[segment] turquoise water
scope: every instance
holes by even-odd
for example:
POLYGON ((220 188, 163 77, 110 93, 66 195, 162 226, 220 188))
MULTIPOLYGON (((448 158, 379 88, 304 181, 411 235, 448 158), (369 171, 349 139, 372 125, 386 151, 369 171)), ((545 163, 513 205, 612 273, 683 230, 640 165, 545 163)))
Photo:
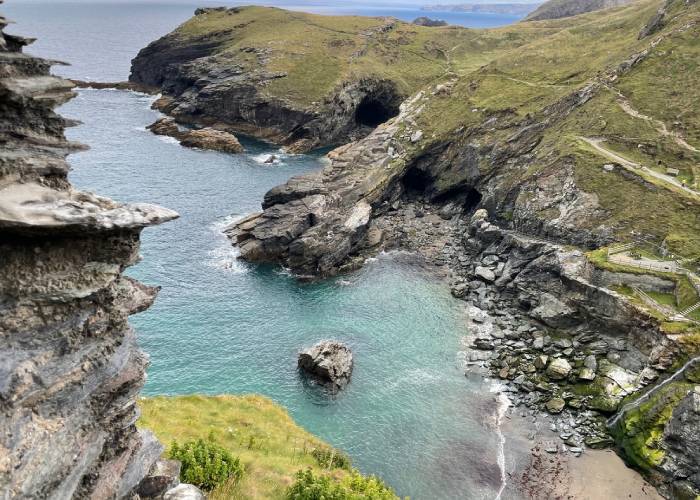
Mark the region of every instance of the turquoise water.
MULTIPOLYGON (((461 340, 465 333, 463 304, 451 298, 447 288, 403 255, 379 256, 357 273, 321 283, 301 285, 277 267, 243 265, 219 230, 229 221, 258 209, 264 192, 294 175, 323 167, 320 155, 288 156, 261 142, 245 141, 248 154, 235 156, 183 148, 172 139, 154 136, 144 129, 159 116, 149 108, 152 98, 129 92, 84 90, 60 112, 84 123, 68 131, 69 138, 90 145, 91 150, 71 156, 73 184, 120 200, 158 203, 181 212, 181 219, 143 232, 143 261, 128 272, 146 283, 163 286, 158 300, 152 309, 131 318, 141 344, 151 357, 145 394, 226 393, 262 393, 285 405, 299 424, 349 453, 360 470, 378 474, 402 494, 417 499, 494 498, 501 481, 497 463, 497 439, 491 428, 496 404, 486 382, 465 378, 461 364, 461 340), (348 342, 355 353, 356 364, 351 385, 332 401, 303 384, 295 369, 297 350, 329 336, 348 342), (260 159, 269 152, 281 156, 280 165, 264 165, 260 159)), ((96 5, 34 2, 5 5, 2 10, 19 23, 11 31, 41 38, 32 51, 48 57, 71 61, 75 66, 56 68, 61 75, 107 81, 125 79, 130 58, 147 42, 167 32, 192 14, 191 5, 96 5)))
POLYGON ((143 128, 158 116, 148 106, 152 98, 128 92, 87 90, 61 110, 64 115, 82 120, 85 124, 69 131, 68 138, 91 145, 91 150, 71 156, 73 184, 125 201, 150 201, 179 211, 181 219, 143 232, 143 261, 128 272, 144 282, 163 286, 155 307, 132 318, 142 346, 152 357, 145 394, 230 393, 261 393, 286 406, 301 425, 349 453, 361 470, 379 474, 401 493, 416 498, 489 498, 493 489, 469 465, 476 455, 488 481, 497 477, 495 439, 489 431, 494 401, 483 381, 465 379, 460 358, 460 340, 466 331, 463 304, 453 299, 445 286, 401 254, 385 255, 369 262, 361 271, 322 283, 301 284, 277 267, 249 265, 236 260, 235 251, 219 231, 226 222, 257 209, 264 191, 293 175, 321 167, 321 157, 308 155, 288 156, 265 144, 245 141, 249 154, 236 156, 186 149, 173 140, 150 134, 143 128), (352 383, 333 400, 304 385, 296 370, 297 350, 324 338, 342 339, 352 347, 356 360, 352 383), (279 154, 283 162, 273 167, 260 162, 265 153, 279 154))

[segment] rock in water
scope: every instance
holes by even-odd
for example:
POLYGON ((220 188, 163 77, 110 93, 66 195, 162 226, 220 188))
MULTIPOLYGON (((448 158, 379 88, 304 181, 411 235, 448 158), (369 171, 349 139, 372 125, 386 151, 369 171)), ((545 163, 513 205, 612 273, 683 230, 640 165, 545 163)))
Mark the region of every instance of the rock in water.
POLYGON ((184 135, 181 140, 181 144, 186 147, 198 148, 218 151, 230 153, 242 153, 244 149, 236 137, 230 133, 209 128, 194 130, 184 135))
POLYGON ((349 382, 353 366, 353 356, 351 350, 345 344, 335 341, 325 340, 316 344, 312 347, 300 353, 298 359, 298 365, 300 369, 316 378, 325 384, 336 390, 341 389, 349 382))

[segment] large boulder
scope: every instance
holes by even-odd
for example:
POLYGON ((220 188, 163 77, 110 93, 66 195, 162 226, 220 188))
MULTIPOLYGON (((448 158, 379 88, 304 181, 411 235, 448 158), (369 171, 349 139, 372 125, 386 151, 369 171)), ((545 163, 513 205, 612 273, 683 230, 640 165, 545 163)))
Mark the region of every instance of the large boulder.
POLYGON ((310 375, 325 385, 334 390, 342 389, 349 382, 353 366, 353 356, 351 350, 344 344, 340 342, 328 340, 323 340, 316 344, 312 347, 301 352, 298 358, 298 367, 304 372, 310 375))
POLYGON ((205 149, 231 153, 241 153, 245 150, 238 140, 233 134, 223 131, 217 130, 210 128, 202 128, 204 129, 194 130, 189 132, 182 137, 181 144, 186 147, 205 149))

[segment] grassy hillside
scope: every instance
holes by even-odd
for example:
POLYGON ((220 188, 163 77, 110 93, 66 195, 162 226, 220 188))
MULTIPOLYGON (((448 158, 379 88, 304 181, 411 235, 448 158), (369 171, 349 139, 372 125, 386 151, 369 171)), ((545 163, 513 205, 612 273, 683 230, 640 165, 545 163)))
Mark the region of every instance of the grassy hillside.
MULTIPOLYGON (((597 216, 575 221, 578 227, 595 230, 605 228, 622 240, 630 238, 633 232, 649 235, 660 241, 665 239, 672 251, 693 258, 700 257, 700 197, 681 192, 662 181, 620 168, 611 174, 601 168, 611 161, 580 138, 601 138, 605 147, 629 160, 662 174, 670 167, 680 170, 679 180, 690 186, 697 185, 700 166, 700 110, 690 102, 700 102, 700 33, 698 4, 672 4, 665 28, 654 37, 638 40, 639 29, 657 12, 660 2, 646 1, 622 8, 592 13, 572 19, 526 23, 546 29, 560 28, 556 33, 503 52, 477 71, 462 74, 453 87, 450 98, 429 98, 419 120, 421 128, 429 130, 438 141, 455 131, 477 127, 491 116, 500 115, 506 123, 484 134, 491 143, 506 143, 520 125, 545 119, 546 108, 590 84, 595 88, 592 98, 559 121, 550 120, 527 168, 509 170, 504 165, 484 164, 485 173, 504 176, 503 184, 521 186, 536 178, 572 167, 578 188, 593 195, 600 209, 597 216), (643 61, 610 82, 603 77, 633 55, 650 51, 643 61)), ((537 215, 544 220, 559 218, 560 212, 543 210, 537 215)))
MULTIPOLYGON (((342 84, 367 77, 390 80, 405 97, 425 90, 413 127, 423 132, 419 145, 399 137, 411 160, 448 144, 478 148, 482 179, 476 188, 490 193, 491 208, 508 221, 574 234, 583 230, 595 237, 586 240, 628 240, 639 233, 665 243, 676 254, 700 259, 700 196, 685 187, 700 188, 700 2, 642 0, 633 4, 562 19, 526 22, 496 29, 476 30, 454 27, 426 28, 386 18, 322 16, 258 7, 211 11, 193 17, 170 35, 182 47, 203 43, 215 45, 216 68, 243 68, 243 73, 264 70, 276 75, 255 91, 271 101, 290 103, 293 109, 323 109, 316 103, 343 98, 337 94, 342 84), (664 4, 666 13, 658 30, 652 36, 640 37, 640 32, 664 4), (516 143, 515 137, 527 130, 536 130, 529 145, 516 143), (624 159, 611 173, 602 168, 616 157, 624 159), (679 170, 676 178, 665 177, 668 168, 679 170), (505 149, 507 158, 498 157, 505 149)), ((444 193, 461 184, 461 180, 445 176, 435 181, 444 193)))
POLYGON ((297 471, 311 469, 316 475, 327 475, 335 482, 345 479, 351 474, 349 467, 342 467, 338 457, 343 455, 297 425, 283 408, 263 396, 207 396, 193 395, 191 396, 142 398, 139 402, 141 417, 138 423, 139 427, 152 430, 161 442, 170 447, 174 439, 181 443, 190 440, 200 439, 211 440, 230 451, 233 455, 240 458, 245 467, 245 473, 239 485, 227 484, 211 492, 210 499, 282 499, 293 482, 297 471), (336 456, 331 467, 314 457, 314 450, 326 451, 325 456, 336 456))
POLYGON ((214 11, 195 16, 176 30, 174 35, 184 43, 204 37, 217 43, 217 55, 222 61, 255 69, 261 64, 269 71, 282 72, 287 76, 278 79, 265 90, 268 95, 291 101, 301 106, 307 106, 328 96, 340 82, 369 76, 390 79, 407 95, 453 71, 467 71, 475 69, 491 60, 494 54, 544 35, 548 30, 516 27, 490 31, 471 30, 455 27, 428 28, 388 18, 374 18, 351 16, 323 16, 271 8, 251 6, 237 9, 235 13, 214 11), (261 60, 255 50, 264 53, 261 60))

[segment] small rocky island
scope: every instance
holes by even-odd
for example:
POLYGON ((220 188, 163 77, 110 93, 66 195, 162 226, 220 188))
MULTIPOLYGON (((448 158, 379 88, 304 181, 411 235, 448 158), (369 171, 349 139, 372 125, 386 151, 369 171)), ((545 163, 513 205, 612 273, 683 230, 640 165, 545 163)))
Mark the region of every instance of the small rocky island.
POLYGON ((298 367, 306 374, 311 376, 327 387, 333 392, 337 392, 349 383, 353 367, 353 355, 349 347, 343 343, 336 341, 328 340, 324 340, 319 342, 310 348, 301 352, 298 357, 298 367))

